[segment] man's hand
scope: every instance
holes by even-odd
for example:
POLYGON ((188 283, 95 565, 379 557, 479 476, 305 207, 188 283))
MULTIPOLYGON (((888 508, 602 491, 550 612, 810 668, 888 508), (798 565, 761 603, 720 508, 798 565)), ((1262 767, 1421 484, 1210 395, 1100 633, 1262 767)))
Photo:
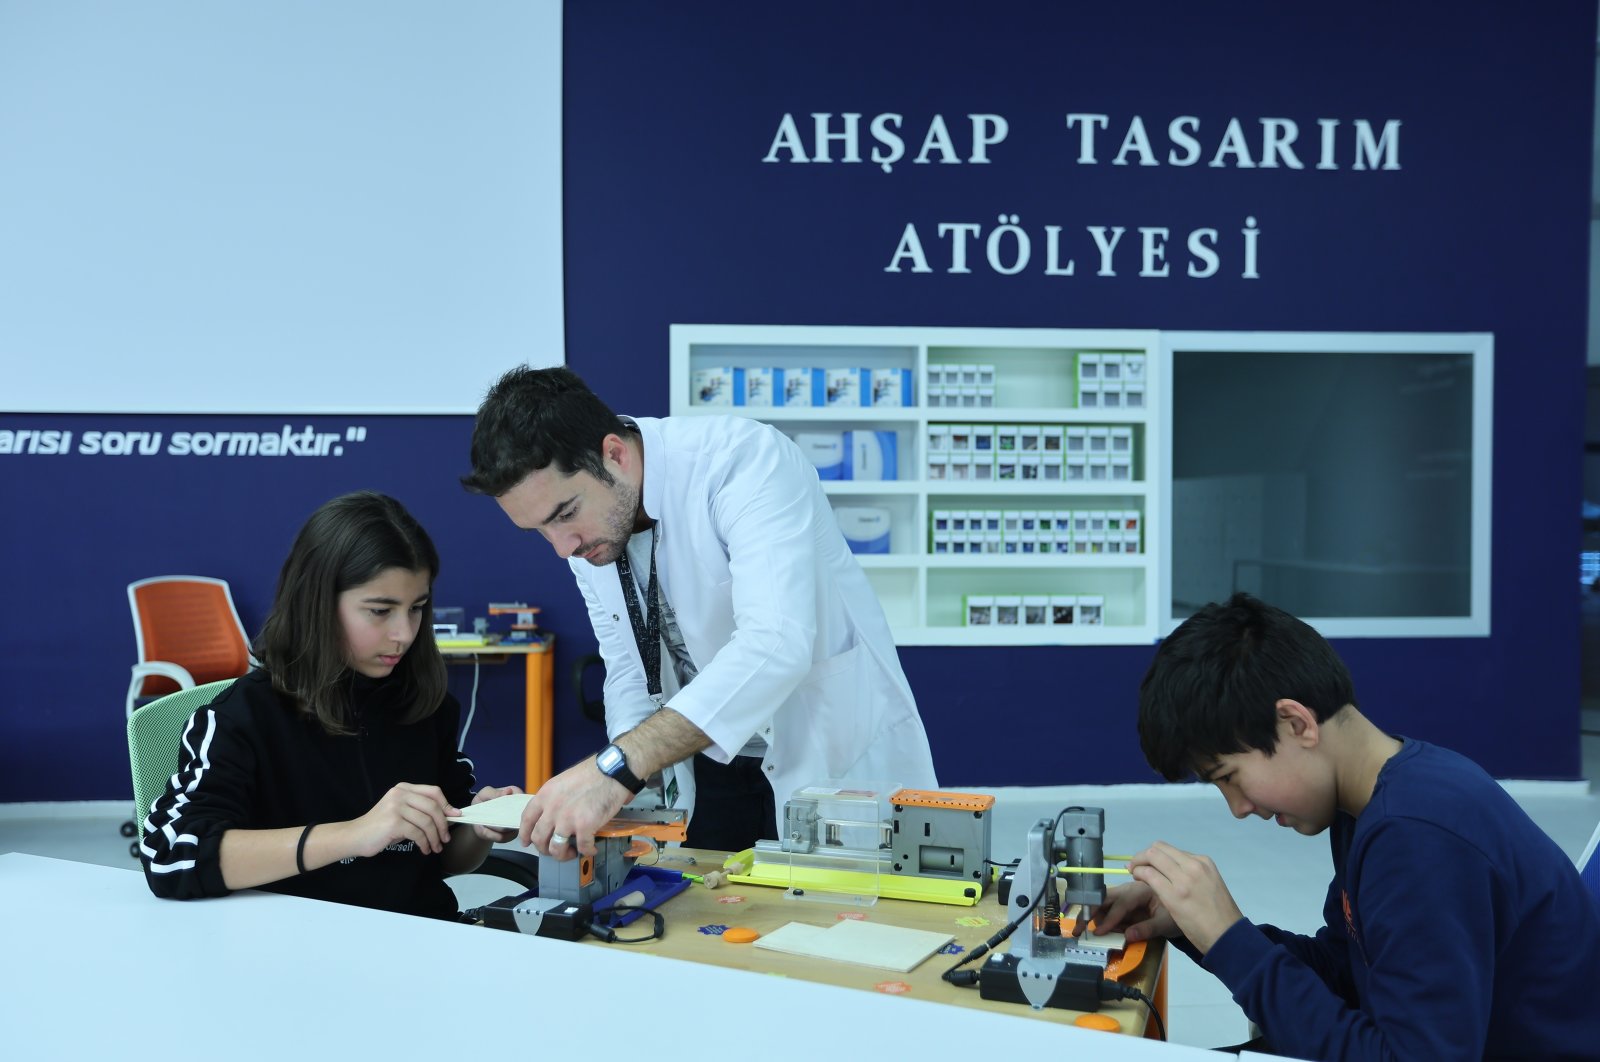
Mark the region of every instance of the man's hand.
MULTIPOLYGON (((524 791, 519 787, 514 785, 498 788, 485 786, 475 794, 471 803, 475 805, 485 801, 507 795, 518 794, 524 791)), ((474 825, 474 831, 478 837, 494 843, 509 841, 518 834, 512 830, 504 830, 482 825, 474 825)))
POLYGON ((1127 866, 1135 880, 1147 886, 1191 944, 1204 955, 1222 934, 1243 917, 1211 859, 1203 855, 1185 852, 1163 842, 1157 842, 1130 860, 1127 866))
POLYGON ((632 795, 625 786, 600 772, 592 755, 546 782, 524 809, 518 836, 523 847, 531 845, 557 859, 565 860, 577 854, 592 856, 596 853, 594 832, 615 816, 632 795))
MULTIPOLYGON (((1172 917, 1157 898, 1149 885, 1137 881, 1108 889, 1106 902, 1096 907, 1091 916, 1097 933, 1123 932, 1128 942, 1177 936, 1180 932, 1172 917)), ((1081 918, 1077 923, 1079 935, 1085 923, 1081 918)))

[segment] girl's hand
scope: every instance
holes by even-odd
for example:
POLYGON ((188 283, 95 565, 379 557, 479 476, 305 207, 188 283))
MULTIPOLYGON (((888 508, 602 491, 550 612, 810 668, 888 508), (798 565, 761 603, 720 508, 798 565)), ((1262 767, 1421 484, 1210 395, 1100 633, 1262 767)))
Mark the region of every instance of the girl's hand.
POLYGON ((397 842, 411 840, 426 854, 442 853, 450 837, 448 816, 459 814, 437 786, 400 783, 389 790, 369 812, 349 824, 355 840, 355 854, 368 857, 376 855, 397 842))
MULTIPOLYGON (((476 824, 474 828, 476 835, 491 842, 506 842, 517 836, 516 829, 500 829, 476 824)), ((485 786, 474 795, 472 805, 503 796, 522 793, 523 789, 514 785, 498 788, 485 786)))

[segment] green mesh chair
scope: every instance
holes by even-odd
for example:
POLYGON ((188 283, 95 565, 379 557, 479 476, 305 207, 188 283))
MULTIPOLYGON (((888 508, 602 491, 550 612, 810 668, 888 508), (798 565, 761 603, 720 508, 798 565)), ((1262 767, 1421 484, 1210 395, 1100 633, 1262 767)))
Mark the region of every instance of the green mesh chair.
POLYGON ((168 694, 134 710, 128 719, 127 732, 135 802, 135 839, 130 845, 130 853, 137 859, 144 824, 152 804, 161 795, 177 768, 179 740, 183 729, 195 711, 208 704, 235 680, 225 679, 168 694))

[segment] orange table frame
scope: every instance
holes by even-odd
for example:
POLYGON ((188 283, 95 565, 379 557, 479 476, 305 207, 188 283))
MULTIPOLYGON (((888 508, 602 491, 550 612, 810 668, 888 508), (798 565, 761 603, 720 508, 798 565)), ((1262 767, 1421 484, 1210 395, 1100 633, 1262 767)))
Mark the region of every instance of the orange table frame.
POLYGON ((443 646, 439 649, 448 662, 463 662, 470 657, 482 662, 504 663, 514 656, 524 656, 525 663, 525 791, 535 793, 552 774, 554 640, 554 636, 546 633, 540 641, 521 644, 496 644, 480 646, 443 646))

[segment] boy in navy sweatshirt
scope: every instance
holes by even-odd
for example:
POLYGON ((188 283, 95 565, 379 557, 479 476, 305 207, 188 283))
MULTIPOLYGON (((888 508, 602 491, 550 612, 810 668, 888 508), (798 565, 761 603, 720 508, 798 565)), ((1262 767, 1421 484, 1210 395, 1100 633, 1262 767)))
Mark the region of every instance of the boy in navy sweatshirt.
POLYGON ((1192 774, 1219 787, 1235 817, 1267 817, 1308 837, 1329 830, 1335 874, 1324 903, 1324 926, 1309 938, 1244 918, 1210 858, 1157 842, 1128 863, 1135 883, 1112 889, 1096 920, 1107 931, 1124 928, 1130 941, 1165 935, 1223 981, 1246 1014, 1264 1031, 1265 1049, 1304 1059, 1600 1058, 1600 909, 1569 860, 1487 773, 1456 752, 1387 734, 1358 712, 1349 672, 1328 643, 1305 623, 1244 593, 1224 605, 1208 604, 1163 641, 1140 687, 1139 732, 1146 759, 1168 781, 1192 774))

